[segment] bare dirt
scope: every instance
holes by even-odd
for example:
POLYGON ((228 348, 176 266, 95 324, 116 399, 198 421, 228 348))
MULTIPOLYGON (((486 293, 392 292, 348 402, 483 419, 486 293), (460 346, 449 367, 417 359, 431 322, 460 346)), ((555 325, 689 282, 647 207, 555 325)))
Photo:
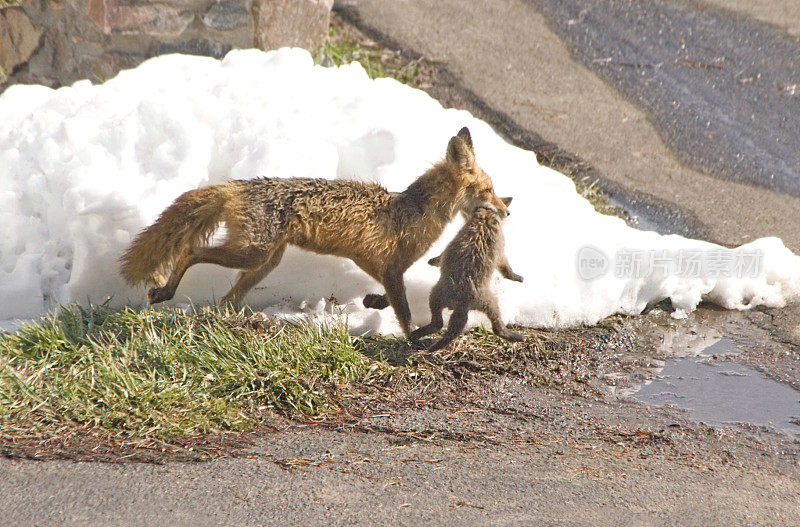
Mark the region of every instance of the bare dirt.
MULTIPOLYGON (((13 458, 0 461, 1 523, 14 524, 283 524, 523 524, 794 524, 800 521, 800 442, 769 428, 746 426, 714 428, 692 421, 679 409, 642 406, 622 394, 657 375, 664 361, 723 336, 761 344, 741 352, 755 364, 767 364, 775 378, 792 378, 800 359, 796 353, 778 369, 770 362, 784 345, 770 336, 750 333, 748 320, 729 320, 716 310, 702 310, 683 323, 675 320, 659 308, 644 317, 615 317, 598 327, 564 331, 526 330, 527 342, 510 347, 478 330, 462 338, 454 349, 421 360, 424 380, 367 392, 361 387, 344 387, 337 393, 343 411, 317 420, 271 416, 260 431, 233 439, 213 437, 175 445, 109 449, 103 442, 61 443, 60 451, 41 444, 35 450, 4 451, 13 458), (18 459, 20 454, 50 462, 18 459)), ((416 351, 401 343, 374 342, 365 352, 380 350, 398 363, 416 351)))

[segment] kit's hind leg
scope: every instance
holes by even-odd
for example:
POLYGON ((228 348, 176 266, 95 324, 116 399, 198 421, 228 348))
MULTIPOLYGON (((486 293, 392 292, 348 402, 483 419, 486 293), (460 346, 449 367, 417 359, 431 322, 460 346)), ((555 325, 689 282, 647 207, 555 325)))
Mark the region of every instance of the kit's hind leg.
POLYGON ((435 294, 435 288, 429 299, 429 305, 431 313, 431 320, 429 324, 418 328, 411 333, 410 338, 412 340, 417 340, 423 337, 436 332, 442 328, 444 324, 442 315, 443 307, 444 307, 438 300, 438 295, 435 294))
POLYGON ((475 309, 482 311, 489 319, 492 325, 493 332, 498 336, 511 341, 520 341, 524 340, 524 336, 507 328, 500 315, 500 311, 495 297, 486 295, 485 297, 476 302, 475 309))
POLYGON ((449 320, 447 329, 444 335, 428 349, 433 352, 444 348, 451 344, 458 336, 462 334, 466 325, 468 318, 468 306, 458 306, 453 312, 449 320))

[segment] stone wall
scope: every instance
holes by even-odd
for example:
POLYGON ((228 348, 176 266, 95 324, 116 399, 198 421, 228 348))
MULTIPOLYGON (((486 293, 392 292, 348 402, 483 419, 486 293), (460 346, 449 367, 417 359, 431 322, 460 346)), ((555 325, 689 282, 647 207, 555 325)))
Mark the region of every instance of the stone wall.
POLYGON ((23 0, 18 6, 0 7, 0 89, 12 83, 38 83, 55 87, 86 78, 98 83, 113 76, 122 69, 133 67, 151 56, 175 52, 221 57, 232 48, 250 48, 271 49, 283 46, 299 46, 314 51, 327 35, 332 0, 23 0))

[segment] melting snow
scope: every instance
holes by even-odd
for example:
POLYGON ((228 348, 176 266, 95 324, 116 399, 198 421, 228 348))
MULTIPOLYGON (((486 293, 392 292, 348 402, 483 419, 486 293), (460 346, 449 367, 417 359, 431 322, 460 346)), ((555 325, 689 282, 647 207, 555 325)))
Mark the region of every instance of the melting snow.
MULTIPOLYGON (((513 323, 541 326, 591 324, 613 313, 640 313, 648 304, 670 297, 678 316, 693 310, 702 298, 730 309, 784 305, 800 293, 800 259, 775 238, 765 238, 731 251, 709 243, 632 229, 619 219, 597 214, 568 178, 538 164, 534 154, 507 144, 485 123, 460 110, 447 110, 426 94, 389 79, 370 80, 358 64, 334 68, 315 67, 309 53, 292 48, 269 52, 233 51, 223 60, 174 54, 153 59, 98 86, 85 81, 56 90, 38 86, 11 86, 0 98, 0 320, 36 316, 58 303, 111 300, 113 306, 142 304, 145 290, 127 287, 118 273, 117 259, 135 234, 155 219, 161 210, 185 190, 234 178, 301 176, 378 181, 392 191, 400 191, 443 155, 449 138, 465 125, 471 129, 479 163, 493 179, 498 195, 515 197, 505 229, 510 264, 526 278, 523 284, 495 279, 505 317, 513 323), (723 272, 734 265, 736 277, 723 272)), ((353 331, 395 332, 398 328, 391 310, 364 310, 360 301, 364 294, 383 290, 348 260, 311 254, 293 248, 287 251, 281 264, 246 298, 249 305, 285 315, 345 312, 353 331)), ((181 284, 174 302, 203 304, 223 296, 236 273, 206 264, 191 269, 181 284)), ((439 252, 460 226, 457 219, 434 248, 405 274, 414 322, 428 321, 427 295, 439 272, 425 261, 439 252)))

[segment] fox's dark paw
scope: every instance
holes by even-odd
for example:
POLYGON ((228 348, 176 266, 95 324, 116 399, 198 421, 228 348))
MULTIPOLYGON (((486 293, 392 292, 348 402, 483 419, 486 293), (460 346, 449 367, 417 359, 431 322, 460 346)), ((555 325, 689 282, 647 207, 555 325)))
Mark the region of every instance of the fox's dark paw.
POLYGON ((422 337, 426 336, 429 333, 427 332, 425 326, 415 329, 417 330, 412 331, 408 338, 412 343, 418 343, 422 337))
POLYGON ((169 291, 166 287, 154 287, 149 290, 147 296, 150 304, 154 304, 169 300, 173 298, 174 292, 169 291))
POLYGON ((388 299, 386 295, 372 294, 367 294, 363 300, 363 304, 365 308, 377 309, 378 310, 384 309, 390 305, 388 299))
POLYGON ((524 335, 521 334, 514 331, 507 330, 498 334, 498 336, 510 341, 519 342, 525 339, 524 335))
POLYGON ((441 260, 441 255, 430 259, 428 262, 429 265, 436 267, 440 266, 441 260))
POLYGON ((524 278, 520 275, 516 274, 512 274, 509 279, 513 281, 514 281, 522 283, 524 280, 524 278))
POLYGON ((445 341, 444 339, 440 339, 442 340, 437 341, 429 347, 427 351, 430 354, 440 350, 443 349, 449 345, 451 341, 445 341))

